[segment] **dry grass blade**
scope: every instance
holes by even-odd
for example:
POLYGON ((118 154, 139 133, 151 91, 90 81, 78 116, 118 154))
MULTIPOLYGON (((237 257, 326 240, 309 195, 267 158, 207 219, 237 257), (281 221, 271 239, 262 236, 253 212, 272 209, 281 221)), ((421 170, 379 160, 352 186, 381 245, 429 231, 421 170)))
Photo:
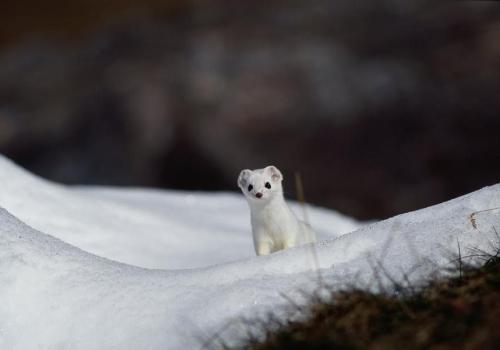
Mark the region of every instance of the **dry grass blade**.
POLYGON ((491 208, 473 212, 469 216, 469 220, 471 223, 474 229, 477 229, 477 222, 476 215, 481 213, 488 212, 496 210, 500 210, 500 207, 494 207, 496 208, 491 208))
MULTIPOLYGON (((306 204, 303 185, 301 176, 299 172, 295 172, 295 182, 297 194, 297 198, 302 207, 303 215, 303 220, 309 227, 313 227, 310 224, 309 218, 307 213, 306 204)), ((323 284, 323 280, 320 269, 319 260, 315 244, 310 244, 315 266, 315 270, 316 270, 319 283, 321 287, 323 284)))

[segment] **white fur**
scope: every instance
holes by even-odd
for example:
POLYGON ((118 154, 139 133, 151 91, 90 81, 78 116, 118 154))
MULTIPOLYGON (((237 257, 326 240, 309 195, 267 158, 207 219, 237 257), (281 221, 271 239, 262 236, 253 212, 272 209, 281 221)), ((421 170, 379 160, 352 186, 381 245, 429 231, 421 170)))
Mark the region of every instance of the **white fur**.
POLYGON ((245 196, 249 205, 251 213, 251 221, 254 245, 255 249, 257 255, 266 255, 284 249, 308 243, 315 242, 315 235, 311 228, 305 223, 298 220, 285 201, 283 194, 282 183, 283 177, 280 171, 274 166, 269 166, 263 169, 252 170, 246 169, 241 172, 238 179, 238 185, 245 196), (266 182, 270 182, 271 190, 265 187, 266 182), (257 198, 257 193, 261 193, 263 197, 257 198), (253 186, 252 190, 248 191, 249 184, 253 186))

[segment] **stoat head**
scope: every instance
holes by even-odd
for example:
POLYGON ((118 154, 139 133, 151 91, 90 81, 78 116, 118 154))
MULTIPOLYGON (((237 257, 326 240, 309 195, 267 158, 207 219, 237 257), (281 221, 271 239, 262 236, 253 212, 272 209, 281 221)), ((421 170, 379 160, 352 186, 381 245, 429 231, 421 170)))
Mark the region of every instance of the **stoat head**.
POLYGON ((251 170, 247 169, 241 171, 238 180, 238 185, 249 202, 250 203, 264 203, 277 195, 282 195, 283 192, 282 187, 282 183, 283 177, 280 171, 274 166, 268 166, 262 169, 251 170))

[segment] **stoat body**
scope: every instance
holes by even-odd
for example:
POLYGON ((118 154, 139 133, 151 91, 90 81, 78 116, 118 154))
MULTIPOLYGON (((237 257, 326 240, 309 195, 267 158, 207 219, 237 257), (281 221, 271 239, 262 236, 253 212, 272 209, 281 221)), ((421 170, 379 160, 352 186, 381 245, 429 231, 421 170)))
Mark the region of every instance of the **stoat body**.
POLYGON ((274 166, 269 166, 262 169, 252 170, 246 169, 241 171, 238 180, 238 185, 245 196, 250 207, 252 232, 255 250, 257 255, 266 255, 284 249, 308 243, 315 242, 315 235, 310 226, 298 219, 287 204, 284 198, 282 184, 283 177, 280 171, 274 166))

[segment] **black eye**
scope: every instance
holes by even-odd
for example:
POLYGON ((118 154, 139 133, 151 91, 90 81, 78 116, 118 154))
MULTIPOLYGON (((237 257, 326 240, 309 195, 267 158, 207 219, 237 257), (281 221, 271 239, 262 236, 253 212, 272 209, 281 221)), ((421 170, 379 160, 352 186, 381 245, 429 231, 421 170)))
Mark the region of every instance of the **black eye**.
POLYGON ((249 193, 251 190, 252 192, 253 186, 253 185, 249 185, 248 188, 249 193))
POLYGON ((265 185, 266 188, 271 189, 271 184, 268 182, 266 182, 265 185))

